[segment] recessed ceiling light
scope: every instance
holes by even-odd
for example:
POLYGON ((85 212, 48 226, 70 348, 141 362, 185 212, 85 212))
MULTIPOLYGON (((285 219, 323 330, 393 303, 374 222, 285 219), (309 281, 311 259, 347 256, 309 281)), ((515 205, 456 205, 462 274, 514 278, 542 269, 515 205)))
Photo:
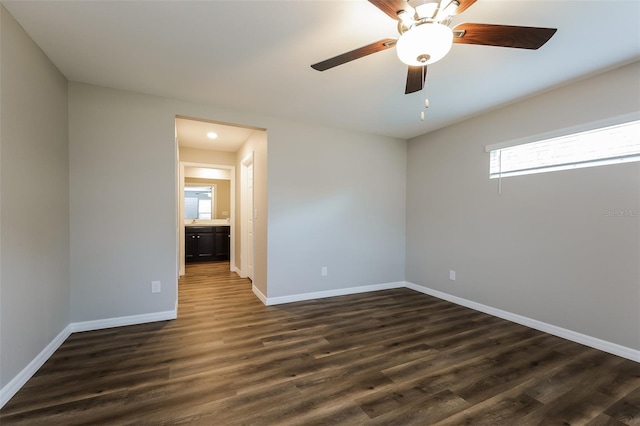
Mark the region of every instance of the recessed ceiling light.
POLYGON ((213 132, 208 132, 207 135, 208 138, 211 139, 216 139, 218 137, 217 133, 213 132))

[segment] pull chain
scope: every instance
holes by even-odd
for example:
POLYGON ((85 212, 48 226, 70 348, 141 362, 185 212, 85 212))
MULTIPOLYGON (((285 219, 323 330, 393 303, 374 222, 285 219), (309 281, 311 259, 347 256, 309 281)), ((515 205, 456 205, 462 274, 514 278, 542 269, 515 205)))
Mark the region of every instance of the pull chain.
MULTIPOLYGON (((429 98, 428 100, 429 95, 428 82, 426 79, 426 67, 422 67, 422 78, 424 83, 423 88, 423 92, 427 92, 424 101, 424 106, 427 110, 429 107, 429 98)), ((425 117, 425 112, 423 109, 420 114, 421 120, 424 121, 425 117)))

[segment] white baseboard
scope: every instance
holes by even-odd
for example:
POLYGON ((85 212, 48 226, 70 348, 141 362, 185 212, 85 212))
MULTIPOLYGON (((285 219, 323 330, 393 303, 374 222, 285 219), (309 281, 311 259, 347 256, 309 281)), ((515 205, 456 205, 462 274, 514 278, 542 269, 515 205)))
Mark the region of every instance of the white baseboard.
POLYGON ((11 399, 51 356, 72 333, 77 332, 96 330, 122 326, 140 324, 159 321, 171 320, 177 318, 177 310, 169 311, 138 315, 72 323, 68 324, 25 368, 21 371, 8 383, 0 389, 0 409, 11 399))
POLYGON ((252 290, 254 294, 259 298, 262 303, 268 306, 268 300, 266 296, 254 285, 252 285, 252 290))
POLYGON ((2 408, 24 385, 39 369, 60 346, 70 335, 72 332, 69 324, 21 371, 8 383, 0 389, 0 408, 2 408))
POLYGON ((634 349, 600 339, 554 325, 495 308, 452 295, 411 283, 406 282, 405 286, 410 289, 426 294, 497 317, 532 328, 578 343, 640 363, 640 350, 634 349))
POLYGON ((79 332, 96 330, 116 327, 141 324, 153 322, 172 320, 177 318, 177 310, 172 310, 170 311, 159 312, 153 313, 136 315, 103 319, 88 321, 71 323, 70 326, 72 332, 79 332))
POLYGON ((297 294, 293 295, 267 298, 262 295, 265 300, 261 299, 265 305, 269 306, 289 303, 301 301, 347 295, 375 291, 385 290, 405 287, 405 282, 392 282, 372 285, 344 288, 332 290, 297 294))
MULTIPOLYGON (((362 286, 285 296, 268 298, 256 287, 252 286, 253 293, 267 306, 289 303, 300 301, 405 287, 432 296, 538 330, 640 363, 640 351, 550 324, 478 303, 456 296, 408 282, 393 282, 374 285, 362 286)), ((81 322, 71 323, 63 330, 16 376, 6 385, 0 389, 0 409, 4 406, 37 371, 73 332, 87 331, 160 321, 172 320, 177 318, 177 309, 169 311, 81 322)))

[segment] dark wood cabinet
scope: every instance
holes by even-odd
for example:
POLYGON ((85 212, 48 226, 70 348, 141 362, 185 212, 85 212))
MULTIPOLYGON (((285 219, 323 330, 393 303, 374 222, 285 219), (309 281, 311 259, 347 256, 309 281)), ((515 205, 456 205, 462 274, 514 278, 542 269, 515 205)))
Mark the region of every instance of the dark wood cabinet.
POLYGON ((222 260, 229 260, 230 255, 230 243, 229 238, 230 230, 229 226, 190 226, 185 228, 185 262, 209 261, 222 260))
POLYGON ((217 260, 229 260, 230 254, 230 226, 219 226, 214 228, 214 256, 216 256, 217 260))
POLYGON ((187 262, 192 261, 208 261, 213 260, 214 252, 214 236, 212 227, 198 226, 196 227, 186 227, 185 232, 185 259, 187 262))

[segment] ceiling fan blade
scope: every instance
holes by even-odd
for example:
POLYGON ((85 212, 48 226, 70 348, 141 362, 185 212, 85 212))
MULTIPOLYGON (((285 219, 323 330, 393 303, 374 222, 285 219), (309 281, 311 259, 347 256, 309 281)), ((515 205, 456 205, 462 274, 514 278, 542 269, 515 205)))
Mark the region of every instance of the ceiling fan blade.
POLYGON ((456 11, 456 14, 459 14, 463 12, 477 1, 478 0, 458 0, 459 4, 459 5, 456 11))
POLYGON ((457 26, 453 29, 454 35, 453 43, 484 45, 516 48, 533 49, 537 49, 544 45, 555 33, 558 29, 532 27, 514 26, 470 23, 465 23, 457 26))
POLYGON ((409 66, 408 69, 406 85, 405 94, 413 93, 419 91, 424 87, 424 83, 426 79, 427 71, 427 65, 423 66, 409 66))
POLYGON ((396 39, 388 38, 373 43, 351 51, 342 54, 315 64, 311 65, 312 68, 319 71, 323 71, 368 55, 391 48, 396 45, 396 39))
POLYGON ((407 6, 407 0, 369 0, 370 4, 371 3, 392 18, 392 19, 397 20, 399 19, 397 12, 404 10, 407 6))

